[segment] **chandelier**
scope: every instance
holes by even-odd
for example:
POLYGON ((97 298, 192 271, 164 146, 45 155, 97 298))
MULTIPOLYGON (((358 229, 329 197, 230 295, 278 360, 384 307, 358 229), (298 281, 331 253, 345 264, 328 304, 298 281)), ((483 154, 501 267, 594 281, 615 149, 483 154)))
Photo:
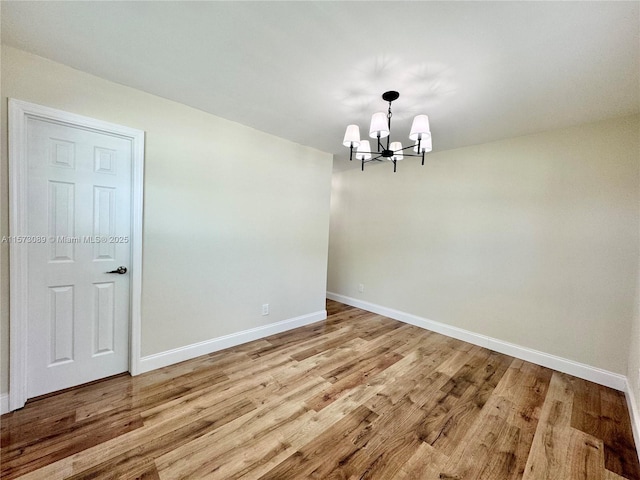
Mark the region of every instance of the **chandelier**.
POLYGON ((405 157, 421 157, 424 166, 424 153, 432 151, 432 143, 428 115, 418 115, 414 118, 408 138, 416 143, 404 148, 401 142, 396 141, 392 142, 390 134, 392 113, 391 103, 399 98, 399 93, 395 91, 387 91, 382 96, 382 100, 389 102, 388 113, 378 112, 373 114, 369 131, 369 136, 377 141, 377 151, 372 151, 369 140, 361 140, 358 125, 348 125, 344 136, 343 145, 350 148, 350 161, 353 160, 354 148, 356 158, 362 162, 362 172, 365 164, 374 161, 392 161, 396 173, 397 162, 405 157), (386 148, 380 141, 386 137, 386 148), (414 153, 404 153, 404 151, 412 148, 414 153))

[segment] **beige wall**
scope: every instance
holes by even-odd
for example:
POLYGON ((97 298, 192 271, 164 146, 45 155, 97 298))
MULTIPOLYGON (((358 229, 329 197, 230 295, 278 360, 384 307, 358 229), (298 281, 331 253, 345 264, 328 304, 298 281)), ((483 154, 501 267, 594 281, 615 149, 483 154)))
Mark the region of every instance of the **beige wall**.
MULTIPOLYGON (((7 96, 139 129, 146 131, 142 327, 142 354, 147 355, 298 316, 324 310, 326 279, 331 165, 332 157, 328 154, 284 140, 176 103, 101 79, 9 47, 2 46, 2 207, 0 211, 0 230, 7 235, 7 96), (270 316, 261 316, 262 303, 270 303, 270 316)), ((7 246, 2 245, 1 328, 2 334, 0 392, 7 392, 8 330, 7 246)))
MULTIPOLYGON (((626 375, 638 267, 639 205, 638 115, 428 155, 424 168, 417 160, 405 159, 393 175, 390 163, 334 174, 331 207, 328 290, 576 361, 626 375), (357 285, 365 284, 364 294, 358 292, 357 285)), ((437 145, 437 128, 434 124, 434 141, 437 145)))

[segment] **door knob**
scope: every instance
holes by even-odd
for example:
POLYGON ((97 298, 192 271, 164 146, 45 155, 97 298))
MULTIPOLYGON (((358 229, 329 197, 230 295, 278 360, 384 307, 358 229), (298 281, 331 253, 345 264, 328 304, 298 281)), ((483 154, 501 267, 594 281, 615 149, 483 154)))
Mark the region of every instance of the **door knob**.
POLYGON ((123 266, 120 266, 116 269, 105 273, 114 274, 124 274, 127 272, 127 268, 123 266))

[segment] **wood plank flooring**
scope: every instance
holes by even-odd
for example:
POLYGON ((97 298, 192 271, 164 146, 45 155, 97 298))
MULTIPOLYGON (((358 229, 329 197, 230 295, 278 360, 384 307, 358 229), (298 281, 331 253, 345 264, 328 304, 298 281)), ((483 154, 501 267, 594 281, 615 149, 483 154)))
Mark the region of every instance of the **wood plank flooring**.
POLYGON ((640 470, 623 393, 349 306, 327 301, 329 320, 135 377, 122 375, 28 402, 23 409, 1 417, 0 477, 4 479, 240 479, 512 479, 605 480, 640 479, 640 470))

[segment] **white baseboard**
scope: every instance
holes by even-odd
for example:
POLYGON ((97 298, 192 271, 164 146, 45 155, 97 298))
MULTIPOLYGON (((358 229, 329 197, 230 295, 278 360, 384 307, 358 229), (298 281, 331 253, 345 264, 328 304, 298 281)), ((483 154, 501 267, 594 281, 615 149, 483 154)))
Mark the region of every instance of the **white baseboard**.
POLYGON ((530 362, 606 386, 621 391, 627 391, 627 381, 626 376, 546 353, 452 326, 386 307, 327 291, 327 298, 349 305, 432 331, 530 362))
POLYGON ((9 412, 9 397, 8 393, 4 393, 6 394, 0 394, 0 415, 4 414, 9 412))
POLYGON ((146 356, 141 358, 139 364, 139 373, 143 373, 221 350, 296 328, 327 319, 327 312, 324 310, 305 315, 231 334, 159 353, 146 356))

